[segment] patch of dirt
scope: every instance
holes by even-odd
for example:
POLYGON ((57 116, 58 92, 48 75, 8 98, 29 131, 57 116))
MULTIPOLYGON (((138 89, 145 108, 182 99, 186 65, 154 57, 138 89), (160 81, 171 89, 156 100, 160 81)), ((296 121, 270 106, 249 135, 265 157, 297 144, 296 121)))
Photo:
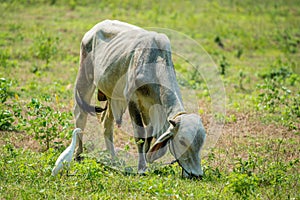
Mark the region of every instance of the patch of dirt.
POLYGON ((296 131, 291 131, 286 127, 274 124, 274 123, 265 124, 260 121, 260 117, 258 113, 247 113, 229 112, 228 115, 236 115, 236 121, 226 123, 222 131, 222 133, 215 147, 214 153, 217 155, 213 165, 220 167, 225 167, 233 168, 234 163, 240 159, 247 160, 251 156, 258 156, 265 159, 265 162, 280 160, 283 161, 288 162, 299 158, 299 148, 300 138, 296 131))
POLYGON ((39 152, 43 150, 38 142, 39 141, 34 140, 34 138, 25 132, 4 131, 3 131, 0 131, 0 146, 2 146, 8 143, 10 143, 16 147, 17 148, 29 149, 33 151, 39 152))

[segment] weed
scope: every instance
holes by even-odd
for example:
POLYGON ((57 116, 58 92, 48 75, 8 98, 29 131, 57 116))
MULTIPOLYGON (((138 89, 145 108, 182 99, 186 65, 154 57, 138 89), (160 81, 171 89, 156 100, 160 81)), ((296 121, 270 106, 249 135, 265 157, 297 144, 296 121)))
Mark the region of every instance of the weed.
POLYGON ((12 81, 4 78, 0 78, 0 102, 3 103, 7 100, 8 97, 10 97, 14 96, 15 93, 10 89, 12 85, 12 81))
POLYGON ((222 41, 220 36, 216 36, 214 40, 214 41, 219 47, 224 48, 224 45, 222 41))
POLYGON ((15 121, 13 113, 12 113, 4 103, 6 102, 8 98, 13 96, 16 94, 10 89, 12 85, 12 81, 4 78, 0 78, 0 119, 0 130, 14 130, 13 123, 15 121))
POLYGON ((234 193, 235 194, 236 194, 244 199, 248 199, 250 196, 254 196, 256 191, 258 188, 258 178, 254 175, 250 176, 246 174, 234 173, 232 173, 227 177, 228 183, 225 188, 225 191, 229 191, 234 193))
POLYGON ((215 119, 217 123, 222 124, 227 121, 227 123, 229 118, 226 118, 226 115, 223 113, 217 112, 219 113, 215 113, 214 115, 214 119, 215 119))
POLYGON ((257 108, 260 110, 264 110, 279 117, 278 118, 284 125, 293 129, 297 129, 296 125, 293 123, 299 119, 299 109, 300 111, 299 104, 299 93, 294 93, 289 87, 296 84, 300 79, 299 75, 294 73, 286 67, 281 67, 278 69, 273 69, 270 73, 262 75, 264 79, 264 83, 257 86, 260 91, 257 98, 257 108))
POLYGON ((177 166, 171 165, 166 165, 162 167, 161 165, 156 165, 158 166, 152 165, 151 167, 153 168, 153 172, 151 173, 158 175, 168 176, 175 175, 176 173, 176 169, 175 167, 177 166))
POLYGON ((236 56, 239 60, 240 59, 243 53, 244 52, 242 48, 238 48, 237 53, 236 51, 236 56))
POLYGON ((57 44, 59 40, 59 38, 57 37, 53 37, 47 34, 43 31, 41 31, 39 35, 35 38, 33 46, 31 49, 32 49, 34 55, 38 58, 44 61, 45 61, 45 68, 47 69, 52 58, 56 55, 58 50, 57 48, 57 44))
POLYGON ((46 145, 46 150, 50 149, 50 143, 56 138, 61 136, 60 132, 66 130, 70 125, 69 119, 71 115, 68 113, 62 113, 53 109, 49 106, 43 104, 37 99, 33 98, 27 105, 27 113, 29 118, 27 121, 28 125, 25 129, 35 136, 33 137, 40 142, 40 144, 46 145))
POLYGON ((279 42, 282 47, 282 48, 285 52, 295 54, 299 48, 300 40, 299 36, 291 34, 291 32, 286 30, 285 29, 283 33, 279 33, 277 37, 277 41, 279 42))
POLYGON ((75 9, 77 5, 77 4, 76 0, 69 0, 69 2, 68 3, 71 10, 75 10, 75 9))
POLYGON ((246 77, 246 74, 242 71, 240 71, 239 74, 239 87, 241 90, 245 90, 244 85, 245 84, 243 84, 246 77))
POLYGON ((204 81, 199 72, 198 67, 192 67, 192 65, 186 62, 184 63, 176 63, 175 66, 176 70, 181 73, 176 75, 178 76, 177 77, 179 85, 181 85, 181 86, 193 89, 202 89, 200 90, 206 89, 206 85, 204 81))
POLYGON ((233 114, 230 115, 225 117, 225 122, 228 123, 233 123, 237 121, 237 119, 235 115, 233 114))
POLYGON ((219 61, 219 65, 221 69, 221 75, 225 75, 226 70, 230 65, 227 60, 225 56, 223 55, 222 55, 219 61))
POLYGON ((0 53, 0 66, 2 67, 6 67, 8 66, 8 62, 10 61, 8 61, 10 57, 10 56, 9 52, 6 50, 1 50, 0 53))
POLYGON ((223 177, 222 174, 221 169, 220 171, 219 167, 213 167, 209 165, 207 166, 202 167, 204 168, 204 180, 211 181, 215 181, 221 179, 223 177))
POLYGON ((13 130, 13 123, 14 121, 13 114, 8 110, 1 109, 0 112, 0 130, 13 130))
POLYGON ((103 166, 99 165, 95 160, 87 159, 86 158, 83 162, 85 163, 83 163, 85 167, 80 169, 82 169, 82 171, 81 171, 84 176, 85 184, 86 184, 90 187, 93 192, 98 192, 104 189, 104 187, 99 179, 100 179, 104 176, 105 172, 103 170, 103 166))
POLYGON ((50 0, 50 5, 55 5, 56 4, 56 0, 50 0))

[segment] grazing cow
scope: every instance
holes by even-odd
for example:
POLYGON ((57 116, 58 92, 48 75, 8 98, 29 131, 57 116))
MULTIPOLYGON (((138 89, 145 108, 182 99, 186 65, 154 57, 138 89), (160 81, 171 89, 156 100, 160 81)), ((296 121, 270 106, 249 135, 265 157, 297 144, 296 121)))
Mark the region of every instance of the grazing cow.
MULTIPOLYGON (((165 154, 168 146, 171 153, 182 168, 183 177, 196 177, 201 178, 203 174, 199 152, 205 140, 205 131, 199 116, 195 114, 188 114, 184 108, 171 57, 170 42, 166 35, 148 31, 138 27, 119 21, 104 20, 96 25, 83 36, 81 48, 80 66, 75 86, 75 104, 74 113, 76 120, 76 127, 84 130, 88 113, 104 112, 102 119, 104 130, 105 143, 112 156, 116 156, 113 141, 113 130, 114 120, 119 127, 122 121, 122 116, 128 106, 133 127, 135 140, 137 144, 139 156, 138 161, 138 173, 144 173, 146 169, 146 162, 152 162, 165 154), (106 108, 95 107, 90 105, 91 98, 96 88, 98 89, 98 100, 106 102, 106 108), (157 139, 150 149, 152 138, 157 139)), ((79 138, 79 145, 76 151, 77 158, 82 151, 82 142, 79 138)))

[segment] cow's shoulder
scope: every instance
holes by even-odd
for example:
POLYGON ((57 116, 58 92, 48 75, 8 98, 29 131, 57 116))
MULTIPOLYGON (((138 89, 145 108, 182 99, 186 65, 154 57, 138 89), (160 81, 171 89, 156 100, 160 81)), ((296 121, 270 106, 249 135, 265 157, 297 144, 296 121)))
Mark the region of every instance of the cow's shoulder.
POLYGON ((170 50, 170 41, 168 37, 164 34, 160 33, 157 33, 155 39, 156 42, 158 47, 163 50, 170 50))
POLYGON ((143 38, 140 39, 148 42, 151 43, 152 47, 154 47, 161 50, 170 50, 170 41, 168 37, 164 34, 151 31, 149 31, 142 33, 144 34, 143 38))
MULTIPOLYGON (((134 43, 138 44, 139 47, 150 48, 158 49, 163 50, 170 50, 170 41, 166 35, 164 34, 159 33, 142 29, 142 31, 138 30, 135 30, 134 34, 131 32, 127 32, 122 36, 124 40, 127 39, 132 38, 130 39, 134 40, 134 43)), ((131 42, 133 41, 129 41, 127 42, 131 42)))

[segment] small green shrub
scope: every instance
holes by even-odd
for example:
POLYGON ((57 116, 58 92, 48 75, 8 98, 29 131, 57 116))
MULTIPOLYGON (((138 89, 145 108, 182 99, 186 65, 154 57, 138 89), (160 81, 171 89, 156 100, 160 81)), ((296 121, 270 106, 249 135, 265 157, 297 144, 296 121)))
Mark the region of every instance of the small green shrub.
POLYGON ((10 57, 10 55, 8 51, 6 50, 1 50, 0 53, 0 66, 3 67, 7 67, 8 65, 8 61, 10 57))
POLYGON ((263 110, 268 112, 274 116, 277 121, 282 121, 283 125, 287 126, 292 129, 297 129, 295 122, 299 120, 300 114, 300 94, 292 90, 293 86, 300 82, 300 76, 294 73, 286 67, 275 68, 270 72, 261 76, 265 81, 261 84, 257 85, 257 89, 260 90, 256 99, 256 105, 258 110, 263 110))
POLYGON ((0 78, 0 102, 3 103, 7 100, 8 97, 10 97, 14 96, 15 93, 11 91, 12 81, 4 78, 0 78))
POLYGON ((213 167, 209 165, 205 165, 203 166, 204 174, 204 180, 209 181, 217 181, 221 179, 222 177, 222 173, 220 169, 218 168, 220 167, 213 167))
POLYGON ((40 142, 40 144, 46 145, 46 150, 50 149, 50 144, 55 138, 62 137, 61 132, 66 130, 70 125, 69 119, 70 121, 71 113, 56 111, 51 107, 42 103, 37 99, 33 98, 27 105, 27 112, 28 118, 27 122, 29 126, 25 127, 29 132, 34 135, 34 138, 40 142))
POLYGON ((0 78, 0 130, 10 130, 8 131, 15 130, 19 130, 22 126, 24 123, 24 119, 22 115, 22 109, 21 105, 17 102, 19 98, 18 94, 11 89, 12 84, 14 83, 12 81, 4 78, 0 78), (8 98, 12 98, 11 99, 8 103, 7 100, 8 98))
POLYGON ((13 125, 14 119, 13 115, 10 110, 5 110, 1 108, 0 113, 0 130, 4 131, 5 130, 13 130, 13 125))
POLYGON ((223 54, 219 60, 219 65, 221 69, 221 75, 225 75, 226 71, 226 70, 230 65, 227 60, 227 59, 223 54))
POLYGON ((57 46, 59 39, 58 37, 50 36, 43 31, 35 38, 34 43, 31 49, 33 53, 33 55, 42 60, 45 61, 45 68, 49 68, 49 64, 52 58, 57 54, 58 50, 57 46))
POLYGON ((285 30, 284 31, 282 34, 281 32, 277 34, 277 38, 276 39, 279 44, 284 51, 284 52, 293 54, 297 53, 298 49, 299 49, 300 39, 298 35, 291 33, 291 31, 285 30))
POLYGON ((220 36, 216 36, 214 40, 214 41, 219 47, 224 48, 224 45, 220 36))
POLYGON ((69 0, 68 3, 69 6, 71 10, 75 10, 75 9, 77 5, 77 1, 75 0, 69 0))
POLYGON ((152 173, 156 175, 167 176, 175 175, 175 174, 179 176, 179 174, 176 174, 176 170, 177 171, 175 167, 178 166, 177 164, 175 165, 163 165, 165 166, 157 165, 158 166, 153 165, 151 166, 153 169, 152 173))
POLYGON ((246 79, 247 76, 246 75, 243 71, 240 71, 239 74, 239 87, 241 90, 245 90, 244 85, 245 84, 243 84, 245 79, 246 79))
POLYGON ((206 85, 205 82, 202 77, 197 66, 193 66, 189 63, 186 61, 182 63, 175 63, 174 66, 176 70, 177 74, 177 80, 179 85, 185 87, 193 89, 197 89, 202 90, 206 89, 206 85))
POLYGON ((243 48, 238 48, 237 52, 236 50, 236 55, 235 56, 239 59, 242 57, 243 53, 243 48))
MULTIPOLYGON (((299 166, 299 159, 293 159, 289 161, 283 161, 277 158, 265 156, 265 155, 249 153, 248 158, 244 159, 240 158, 235 161, 233 169, 228 175, 226 179, 225 191, 233 193, 244 199, 248 199, 251 197, 255 197, 256 192, 260 193, 259 191, 261 187, 266 188, 270 186, 272 189, 272 193, 269 193, 271 199, 281 199, 286 197, 280 192, 280 188, 289 188, 292 181, 298 179, 295 175, 299 166)), ((277 149, 275 154, 279 153, 281 149, 277 149)))
POLYGON ((228 183, 225 188, 227 190, 243 198, 243 199, 247 199, 251 196, 255 195, 255 192, 258 188, 258 178, 254 175, 250 176, 246 174, 235 173, 231 173, 228 177, 228 183))

